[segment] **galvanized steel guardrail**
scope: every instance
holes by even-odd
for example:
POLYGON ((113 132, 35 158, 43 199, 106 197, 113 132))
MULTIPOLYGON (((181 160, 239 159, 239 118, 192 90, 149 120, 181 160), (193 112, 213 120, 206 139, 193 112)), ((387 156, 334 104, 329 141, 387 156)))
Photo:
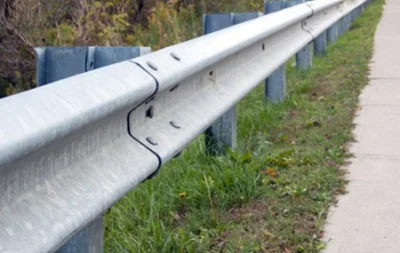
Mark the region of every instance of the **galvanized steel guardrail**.
MULTIPOLYGON (((337 22, 358 15, 371 0, 319 0, 302 4, 277 12, 198 38, 157 51, 137 58, 72 77, 0 100, 0 253, 54 252, 78 232, 93 222, 118 200, 134 187, 154 174, 166 162, 171 159, 275 70, 321 34, 334 25, 348 25, 348 22, 337 22)), ((88 252, 100 252, 98 248, 88 252)))

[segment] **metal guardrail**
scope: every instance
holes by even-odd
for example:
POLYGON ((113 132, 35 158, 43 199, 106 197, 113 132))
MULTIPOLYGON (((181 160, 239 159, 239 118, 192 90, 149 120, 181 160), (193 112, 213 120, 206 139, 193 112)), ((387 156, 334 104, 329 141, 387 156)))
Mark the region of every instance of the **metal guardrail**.
MULTIPOLYGON (((120 62, 132 59, 145 54, 151 52, 151 49, 147 47, 41 47, 35 49, 37 56, 37 85, 41 86, 69 77, 120 62)), ((103 252, 103 218, 99 217, 85 228, 81 230, 59 249, 56 253, 92 253, 103 252)))
POLYGON ((130 190, 157 171, 164 163, 172 158, 276 69, 327 29, 338 22, 340 27, 347 27, 351 17, 356 17, 370 0, 319 0, 302 4, 249 21, 241 24, 134 59, 95 70, 0 100, 0 252, 27 253, 54 252, 79 231, 90 224, 130 190))

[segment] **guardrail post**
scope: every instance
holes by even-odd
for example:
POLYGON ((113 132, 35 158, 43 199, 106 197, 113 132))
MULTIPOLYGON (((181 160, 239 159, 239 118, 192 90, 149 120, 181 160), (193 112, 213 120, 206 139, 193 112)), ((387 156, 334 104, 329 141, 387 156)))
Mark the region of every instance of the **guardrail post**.
POLYGON ((268 100, 274 103, 278 103, 283 101, 286 93, 286 64, 279 66, 266 80, 265 83, 265 94, 266 100, 268 100))
MULTIPOLYGON (((137 57, 151 51, 151 48, 137 47, 44 47, 42 48, 35 48, 37 59, 37 86, 41 86, 75 75, 112 64, 137 57)), ((96 253, 103 252, 103 218, 100 216, 75 235, 56 252, 58 253, 96 253)))
MULTIPOLYGON (((311 46, 312 45, 308 44, 299 51, 296 55, 296 66, 298 70, 303 71, 309 69, 312 65, 312 61, 311 46)), ((306 2, 303 0, 289 0, 291 1, 287 1, 285 7, 287 8, 306 2)))
MULTIPOLYGON (((276 103, 283 101, 286 91, 286 63, 276 69, 265 81, 265 99, 270 101, 276 103)), ((264 13, 268 14, 284 9, 286 6, 286 2, 277 1, 275 2, 264 2, 264 13)))
POLYGON ((337 22, 338 28, 338 36, 340 36, 344 34, 344 18, 342 18, 337 22))
MULTIPOLYGON (((235 149, 237 140, 237 129, 236 106, 234 106, 207 129, 205 133, 205 140, 207 153, 211 155, 220 155, 225 153, 225 146, 229 146, 230 148, 235 149)), ((250 12, 248 13, 233 13, 211 14, 207 14, 203 15, 203 33, 208 34, 246 21, 260 17, 260 13, 256 12, 250 12)))
POLYGON ((351 14, 348 14, 344 16, 345 25, 344 29, 345 27, 345 32, 348 31, 351 25, 351 14))
POLYGON ((350 17, 350 22, 354 22, 353 21, 356 17, 356 9, 354 9, 349 13, 350 17))
POLYGON ((371 4, 372 0, 367 0, 365 3, 364 8, 366 8, 371 4))
MULTIPOLYGON (((205 132, 205 140, 206 150, 207 154, 212 155, 221 155, 225 153, 225 146, 230 146, 233 150, 236 146, 237 130, 236 106, 234 106, 210 126, 205 132)), ((207 34, 218 31, 233 25, 233 13, 225 13, 221 14, 207 14, 203 15, 203 33, 207 34)))
POLYGON ((86 72, 86 60, 88 49, 87 47, 76 47, 72 48, 54 47, 46 47, 44 48, 35 48, 37 59, 37 86, 42 86, 52 82, 66 78, 75 75, 86 72), (59 64, 62 62, 64 64, 59 64))
POLYGON ((327 40, 328 44, 336 42, 336 41, 338 37, 338 23, 333 24, 329 29, 328 27, 327 34, 327 40))
POLYGON ((358 17, 362 14, 363 8, 362 4, 361 7, 360 5, 357 9, 357 16, 355 17, 358 17))
POLYGON ((315 38, 314 43, 314 55, 317 56, 323 55, 325 53, 327 44, 327 31, 325 31, 320 34, 320 35, 315 38))
POLYGON ((363 5, 363 4, 354 9, 351 13, 351 22, 353 21, 360 16, 362 11, 363 5))
POLYGON ((296 66, 298 70, 303 71, 309 69, 312 65, 312 60, 311 47, 309 43, 308 45, 302 48, 296 55, 296 66))
MULTIPOLYGON (((313 42, 314 42, 314 55, 316 56, 320 56, 324 54, 326 50, 328 38, 328 31, 326 30, 316 37, 313 42)), ((307 1, 311 1, 313 0, 309 0, 307 1)))
POLYGON ((342 21, 341 19, 335 23, 330 27, 328 28, 327 33, 326 40, 327 38, 327 43, 330 44, 336 42, 336 41, 341 33, 341 21, 342 21))
MULTIPOLYGON (((314 54, 315 56, 319 56, 324 54, 326 50, 328 33, 329 32, 325 31, 320 34, 320 35, 315 38, 313 42, 314 44, 314 54)), ((314 0, 305 0, 308 2, 314 0)))
POLYGON ((103 224, 103 217, 99 217, 84 229, 79 232, 63 246, 56 253, 99 253, 103 252, 103 239, 104 235, 103 224))
POLYGON ((65 78, 109 65, 115 63, 131 59, 150 52, 152 50, 147 47, 43 47, 39 48, 35 48, 37 59, 37 86, 42 86, 65 78))
POLYGON ((296 66, 298 70, 303 71, 309 69, 312 65, 312 60, 311 47, 309 43, 308 45, 302 48, 296 55, 296 66))
POLYGON ((233 13, 232 21, 232 25, 236 25, 250 20, 255 19, 263 15, 262 13, 258 12, 249 12, 245 13, 233 13))

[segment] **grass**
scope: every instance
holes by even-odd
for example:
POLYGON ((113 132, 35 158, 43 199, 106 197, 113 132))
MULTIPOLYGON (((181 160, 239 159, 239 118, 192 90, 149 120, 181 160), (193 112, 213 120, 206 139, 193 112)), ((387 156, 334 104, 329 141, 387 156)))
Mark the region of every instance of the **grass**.
POLYGON ((105 217, 105 252, 112 252, 314 252, 318 252, 325 247, 321 239, 327 211, 337 195, 344 193, 346 182, 344 178, 345 171, 340 168, 350 155, 345 148, 347 142, 351 140, 352 120, 360 91, 367 83, 368 63, 372 52, 374 32, 381 15, 384 0, 377 0, 353 23, 350 31, 329 47, 325 56, 313 59, 313 66, 308 72, 298 72, 289 62, 287 75, 288 97, 283 103, 276 105, 264 103, 262 85, 249 94, 238 106, 238 134, 239 146, 237 152, 229 151, 225 157, 206 157, 202 137, 198 138, 181 156, 163 167, 157 177, 140 185, 108 211, 105 217))

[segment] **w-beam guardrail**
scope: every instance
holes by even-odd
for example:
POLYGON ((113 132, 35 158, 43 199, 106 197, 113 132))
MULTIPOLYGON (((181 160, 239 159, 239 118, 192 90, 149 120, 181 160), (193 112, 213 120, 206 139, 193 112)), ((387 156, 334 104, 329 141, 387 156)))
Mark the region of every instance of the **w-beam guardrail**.
MULTIPOLYGON (((12 96, 0 100, 0 252, 25 253, 54 252, 73 236, 94 221, 130 190, 156 172, 166 162, 171 159, 275 70, 326 30, 340 20, 352 20, 370 0, 319 0, 301 4, 198 38, 157 51, 134 59, 95 70, 12 96)), ((348 25, 347 21, 340 24, 348 25)))
MULTIPOLYGON (((144 54, 151 52, 151 49, 147 47, 43 47, 34 49, 37 55, 37 85, 41 86, 72 76, 90 71, 123 61, 132 59, 144 54)), ((84 229, 81 230, 59 249, 56 253, 76 253, 103 252, 103 218, 99 217, 84 229)))

